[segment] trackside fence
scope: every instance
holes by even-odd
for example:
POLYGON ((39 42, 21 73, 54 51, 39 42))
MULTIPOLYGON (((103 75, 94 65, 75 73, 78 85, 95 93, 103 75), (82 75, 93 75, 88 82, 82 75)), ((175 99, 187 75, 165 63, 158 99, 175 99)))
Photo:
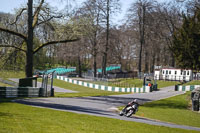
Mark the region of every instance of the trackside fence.
POLYGON ((8 98, 23 97, 35 97, 44 96, 43 92, 44 94, 43 88, 27 87, 0 87, 0 97, 3 98, 8 98))
POLYGON ((175 85, 175 91, 192 91, 197 88, 200 87, 200 85, 189 85, 185 86, 179 85, 175 85))
POLYGON ((96 89, 107 91, 119 92, 123 92, 138 93, 146 93, 151 92, 151 90, 149 86, 144 86, 141 88, 136 87, 132 88, 124 88, 118 87, 108 86, 96 84, 86 82, 72 79, 62 76, 57 76, 57 79, 61 80, 74 84, 83 86, 96 89))

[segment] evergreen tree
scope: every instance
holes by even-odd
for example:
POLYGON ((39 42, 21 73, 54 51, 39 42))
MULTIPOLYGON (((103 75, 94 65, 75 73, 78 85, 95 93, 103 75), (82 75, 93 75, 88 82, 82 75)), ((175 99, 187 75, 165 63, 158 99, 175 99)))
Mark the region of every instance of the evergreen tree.
POLYGON ((183 23, 181 28, 176 31, 173 35, 173 42, 172 49, 176 59, 176 62, 179 67, 187 69, 200 70, 200 9, 197 8, 192 16, 191 15, 187 15, 187 17, 184 13, 183 18, 183 23))

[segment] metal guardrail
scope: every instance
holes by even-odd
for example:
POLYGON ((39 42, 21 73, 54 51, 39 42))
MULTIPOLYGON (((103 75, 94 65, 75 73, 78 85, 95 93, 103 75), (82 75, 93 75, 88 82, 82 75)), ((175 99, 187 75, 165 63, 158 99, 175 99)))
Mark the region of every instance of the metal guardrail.
POLYGON ((42 96, 42 88, 25 87, 0 87, 0 97, 8 98, 21 97, 37 97, 42 96))
MULTIPOLYGON (((43 80, 42 84, 40 88, 37 88, 37 78, 35 77, 28 78, 24 78, 19 80, 19 86, 18 88, 15 83, 15 86, 17 87, 0 87, 0 97, 8 98, 17 97, 41 97, 54 96, 53 81, 53 72, 52 74, 44 75, 43 76, 43 80), (49 79, 49 83, 48 81, 49 79)), ((8 81, 4 83, 8 83, 10 81, 8 81)), ((12 81, 11 83, 13 83, 12 81)))

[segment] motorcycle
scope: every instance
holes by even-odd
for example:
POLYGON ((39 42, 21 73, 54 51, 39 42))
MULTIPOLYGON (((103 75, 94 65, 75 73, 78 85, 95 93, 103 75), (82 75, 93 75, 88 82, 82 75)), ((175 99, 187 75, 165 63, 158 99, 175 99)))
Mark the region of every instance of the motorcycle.
POLYGON ((137 99, 134 100, 128 103, 128 105, 126 105, 126 106, 123 110, 122 108, 122 112, 121 110, 119 114, 121 116, 125 115, 123 116, 129 117, 136 113, 137 112, 139 107, 139 102, 138 104, 137 99))

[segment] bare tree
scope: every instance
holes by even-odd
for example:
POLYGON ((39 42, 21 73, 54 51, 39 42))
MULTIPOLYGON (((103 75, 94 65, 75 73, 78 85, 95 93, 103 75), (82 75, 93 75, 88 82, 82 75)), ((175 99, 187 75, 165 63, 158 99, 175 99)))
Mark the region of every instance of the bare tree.
POLYGON ((152 21, 147 19, 150 19, 148 16, 152 10, 154 5, 154 1, 150 0, 139 0, 132 4, 132 5, 128 12, 129 12, 128 19, 129 17, 129 24, 130 22, 133 26, 134 30, 138 31, 139 44, 140 44, 139 48, 138 63, 138 71, 140 76, 142 71, 142 53, 144 50, 145 54, 145 70, 148 71, 148 55, 149 57, 147 50, 143 48, 145 47, 145 48, 147 47, 146 42, 146 38, 147 30, 146 30, 148 26, 148 21, 152 21))
POLYGON ((90 52, 93 57, 93 61, 94 77, 96 77, 97 71, 97 61, 98 49, 99 37, 101 33, 103 28, 102 29, 101 24, 102 22, 104 17, 103 15, 102 8, 103 4, 101 0, 89 0, 83 3, 83 7, 80 8, 78 12, 79 12, 82 18, 86 18, 87 19, 87 23, 84 24, 85 26, 84 30, 85 34, 84 38, 88 38, 89 41, 88 41, 91 46, 89 46, 91 52, 90 52))
MULTIPOLYGON (((33 0, 28 0, 28 4, 27 2, 28 8, 25 8, 21 9, 20 13, 16 16, 16 20, 13 22, 16 23, 22 14, 23 12, 27 11, 28 16, 27 31, 28 31, 27 34, 22 34, 24 33, 17 32, 14 30, 10 29, 0 26, 0 31, 2 32, 6 32, 8 33, 16 36, 23 39, 26 44, 26 50, 20 48, 15 46, 16 45, 1 45, 1 47, 11 47, 16 48, 22 51, 26 52, 26 67, 25 71, 26 73, 26 77, 32 77, 33 71, 33 55, 38 52, 38 51, 44 47, 52 44, 63 43, 71 42, 76 41, 79 39, 76 37, 69 38, 61 40, 53 40, 46 42, 43 43, 38 47, 34 49, 33 48, 33 42, 34 34, 33 32, 37 26, 50 22, 52 19, 56 18, 60 18, 63 16, 57 16, 48 14, 48 16, 49 17, 45 18, 42 16, 40 16, 41 11, 45 12, 45 8, 43 8, 44 2, 44 0, 42 0, 40 1, 38 6, 35 8, 33 8, 33 0), (34 13, 33 14, 33 9, 34 9, 34 13)), ((46 10, 49 10, 49 8, 46 8, 46 10)))
POLYGON ((105 0, 104 5, 105 5, 104 8, 102 8, 103 11, 105 16, 106 22, 106 37, 104 49, 102 52, 103 52, 102 63, 102 76, 106 76, 106 70, 107 62, 107 58, 109 47, 110 29, 110 19, 111 15, 120 9, 119 2, 119 0, 105 0))
POLYGON ((175 2, 169 2, 171 3, 166 3, 157 5, 157 15, 153 17, 155 17, 160 22, 158 26, 157 27, 156 31, 157 31, 161 34, 158 34, 159 37, 162 41, 163 39, 163 44, 165 44, 165 46, 163 46, 165 50, 163 52, 165 56, 163 58, 165 63, 170 64, 170 66, 175 67, 175 59, 173 54, 171 48, 173 42, 173 38, 172 36, 175 31, 180 27, 182 19, 181 13, 182 11, 182 6, 175 2))

